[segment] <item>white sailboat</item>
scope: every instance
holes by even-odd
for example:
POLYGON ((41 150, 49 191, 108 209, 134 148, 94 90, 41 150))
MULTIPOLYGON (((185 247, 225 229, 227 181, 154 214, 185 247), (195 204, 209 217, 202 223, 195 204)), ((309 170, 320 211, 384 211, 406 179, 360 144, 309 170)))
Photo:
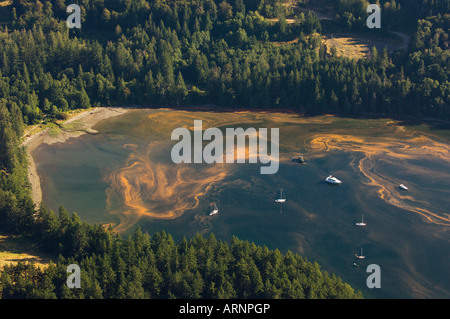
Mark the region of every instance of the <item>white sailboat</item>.
POLYGON ((214 215, 218 213, 218 209, 216 204, 214 202, 213 204, 214 208, 210 213, 209 215, 212 216, 210 215, 214 215))
POLYGON ((361 247, 361 254, 359 255, 355 254, 355 257, 358 259, 365 259, 365 256, 363 254, 363 250, 361 247))
POLYGON ((363 227, 367 225, 364 221, 363 219, 363 215, 362 214, 362 218, 361 222, 357 222, 356 225, 362 227, 363 227))
POLYGON ((407 188, 404 184, 400 184, 399 187, 404 190, 408 190, 408 186, 407 188))
POLYGON ((281 187, 280 192, 280 198, 276 199, 275 200, 276 203, 284 203, 286 200, 287 199, 283 197, 283 190, 281 187))

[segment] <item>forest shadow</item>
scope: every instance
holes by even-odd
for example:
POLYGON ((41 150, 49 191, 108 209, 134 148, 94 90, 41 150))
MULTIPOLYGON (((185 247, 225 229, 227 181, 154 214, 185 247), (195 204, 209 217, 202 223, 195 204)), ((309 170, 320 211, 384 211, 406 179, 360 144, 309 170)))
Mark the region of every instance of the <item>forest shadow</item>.
MULTIPOLYGON (((396 125, 401 126, 407 126, 411 127, 415 126, 426 125, 428 126, 430 130, 450 130, 450 121, 443 120, 436 118, 431 118, 429 117, 425 118, 421 118, 409 116, 402 116, 387 114, 362 114, 358 115, 344 114, 331 114, 337 117, 344 118, 349 118, 361 120, 367 119, 368 120, 372 120, 391 119, 397 121, 396 125)), ((317 116, 320 114, 310 116, 317 116)))
POLYGON ((51 258, 49 255, 42 252, 37 248, 37 245, 32 243, 30 239, 25 238, 21 236, 13 236, 2 234, 0 234, 0 265, 12 263, 23 262, 29 262, 37 264, 44 265, 48 264, 51 258))
POLYGON ((292 115, 296 115, 303 118, 313 118, 319 116, 325 116, 329 115, 341 118, 348 118, 360 120, 372 120, 391 119, 397 121, 399 126, 417 126, 425 124, 428 125, 430 130, 450 130, 450 121, 448 121, 430 117, 422 118, 410 116, 405 116, 383 113, 369 113, 365 112, 360 114, 338 113, 334 113, 333 111, 315 112, 308 112, 303 109, 283 108, 266 108, 262 107, 238 106, 229 105, 225 106, 214 104, 203 104, 201 105, 167 106, 157 105, 135 105, 123 106, 126 108, 140 110, 138 109, 167 110, 193 112, 229 113, 230 112, 247 112, 278 113, 282 113, 292 115))

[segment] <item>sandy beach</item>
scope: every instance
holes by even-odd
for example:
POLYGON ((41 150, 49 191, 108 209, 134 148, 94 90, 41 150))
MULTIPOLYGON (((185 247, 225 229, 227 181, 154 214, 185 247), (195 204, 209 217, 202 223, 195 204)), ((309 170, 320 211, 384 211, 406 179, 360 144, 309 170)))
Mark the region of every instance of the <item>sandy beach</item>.
POLYGON ((76 124, 73 129, 65 128, 58 130, 57 134, 49 134, 49 128, 25 138, 23 144, 26 148, 29 162, 28 173, 29 180, 32 188, 32 198, 38 208, 42 200, 42 193, 40 179, 37 168, 32 156, 32 152, 40 145, 44 143, 47 144, 60 143, 64 142, 68 139, 77 137, 87 133, 94 134, 97 132, 92 128, 100 121, 113 117, 121 115, 129 111, 131 108, 109 107, 100 107, 87 110, 62 123, 62 127, 75 122, 76 124))

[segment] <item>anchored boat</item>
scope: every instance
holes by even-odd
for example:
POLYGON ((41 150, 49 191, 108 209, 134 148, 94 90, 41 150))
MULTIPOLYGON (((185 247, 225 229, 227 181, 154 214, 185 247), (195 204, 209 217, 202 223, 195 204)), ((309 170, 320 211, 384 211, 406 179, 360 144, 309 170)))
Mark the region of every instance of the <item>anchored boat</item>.
POLYGON ((327 182, 333 184, 342 184, 342 181, 341 181, 335 177, 334 177, 331 175, 330 175, 324 180, 327 182))
POLYGON ((281 187, 280 192, 280 198, 276 199, 275 200, 276 203, 284 203, 286 200, 287 199, 283 197, 283 190, 281 187))
POLYGON ((305 162, 304 158, 302 154, 299 155, 294 157, 292 157, 292 161, 295 162, 302 164, 306 163, 305 162))
POLYGON ((363 250, 361 247, 361 254, 359 255, 355 254, 355 257, 358 259, 365 259, 365 256, 363 254, 363 250))
POLYGON ((357 222, 356 225, 362 227, 366 226, 368 224, 365 223, 363 219, 363 214, 362 217, 362 221, 361 222, 357 222))
POLYGON ((216 204, 214 202, 213 204, 214 208, 210 213, 209 215, 212 216, 210 215, 214 215, 218 213, 218 209, 216 204))

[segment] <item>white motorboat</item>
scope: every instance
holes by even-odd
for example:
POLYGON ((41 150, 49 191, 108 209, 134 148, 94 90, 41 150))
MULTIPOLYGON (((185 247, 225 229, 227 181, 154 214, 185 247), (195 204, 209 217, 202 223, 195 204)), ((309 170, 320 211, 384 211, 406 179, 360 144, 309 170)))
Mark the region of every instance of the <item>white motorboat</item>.
POLYGON ((209 215, 212 216, 210 215, 214 215, 218 213, 218 209, 215 203, 213 204, 214 208, 210 213, 209 215))
POLYGON ((335 177, 334 177, 331 175, 330 175, 324 180, 327 182, 333 184, 342 184, 342 181, 341 181, 335 177))
POLYGON ((362 227, 366 226, 368 224, 365 223, 363 219, 363 214, 362 217, 362 221, 361 222, 357 222, 356 225, 362 227))
POLYGON ((400 184, 399 187, 404 190, 408 190, 408 186, 407 188, 404 184, 400 184))
POLYGON ((283 197, 283 189, 280 189, 280 198, 276 199, 275 200, 276 203, 284 203, 286 200, 287 199, 283 197))

